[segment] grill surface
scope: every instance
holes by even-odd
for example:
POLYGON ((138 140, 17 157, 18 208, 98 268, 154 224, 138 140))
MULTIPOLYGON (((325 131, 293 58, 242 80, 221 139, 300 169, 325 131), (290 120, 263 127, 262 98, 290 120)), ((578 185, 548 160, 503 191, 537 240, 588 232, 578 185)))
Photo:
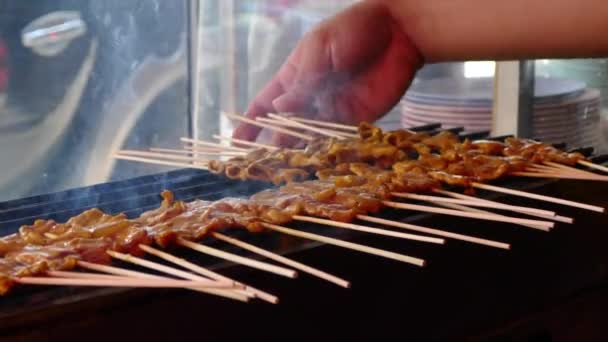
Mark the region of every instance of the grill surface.
MULTIPOLYGON (((531 300, 541 290, 532 284, 546 288, 549 296, 541 300, 542 304, 553 303, 605 282, 604 271, 596 268, 605 267, 606 255, 589 249, 584 255, 598 257, 592 264, 578 265, 561 253, 581 253, 581 251, 561 251, 559 245, 551 245, 551 240, 560 239, 561 228, 548 235, 510 225, 464 220, 402 211, 386 210, 382 216, 424 225, 513 243, 513 251, 507 252, 451 241, 445 247, 429 246, 413 242, 382 238, 311 225, 291 225, 305 230, 319 232, 426 258, 430 263, 429 268, 422 270, 372 257, 356 255, 341 249, 296 240, 272 234, 246 234, 237 230, 230 233, 260 246, 285 254, 293 254, 315 265, 350 279, 352 274, 359 279, 362 271, 369 277, 393 277, 406 290, 414 291, 406 295, 392 286, 396 296, 407 297, 416 292, 431 302, 437 295, 436 291, 445 290, 446 278, 458 279, 461 275, 455 268, 469 268, 463 273, 472 276, 462 295, 481 295, 469 298, 478 315, 491 309, 486 302, 492 295, 531 300), (534 263, 535 267, 546 267, 544 270, 517 269, 533 258, 537 258, 537 252, 547 252, 540 264, 534 263), (522 277, 512 293, 500 281, 510 282, 506 275, 522 277), (565 271, 563 278, 559 276, 562 265, 565 271), (525 282, 531 283, 531 288, 526 290, 525 282), (459 261, 449 260, 457 254, 459 261), (506 273, 502 275, 495 274, 502 269, 506 273), (398 269, 400 274, 394 275, 394 269, 398 269), (410 283, 413 279, 421 284, 410 283)), ((124 212, 131 218, 158 206, 160 201, 159 193, 166 189, 173 191, 177 199, 188 201, 197 198, 212 200, 230 196, 246 196, 268 187, 265 183, 230 181, 200 170, 185 169, 0 203, 0 235, 14 233, 20 225, 32 223, 36 218, 64 221, 86 209, 96 207, 113 214, 124 212)), ((138 303, 158 300, 160 295, 191 302, 194 295, 205 303, 212 303, 245 313, 249 310, 220 300, 199 297, 186 291, 164 290, 21 287, 0 301, 0 333, 9 334, 30 325, 53 322, 53 318, 83 310, 114 307, 120 303, 138 303)), ((288 292, 290 288, 306 291, 305 297, 313 294, 304 287, 325 290, 331 298, 348 306, 361 300, 372 310, 379 310, 367 299, 358 298, 353 290, 337 293, 335 289, 306 279, 301 286, 290 282, 279 285, 249 270, 180 250, 178 254, 203 265, 222 270, 245 282, 260 283, 271 289, 278 286, 281 292, 288 292)), ((600 199, 603 185, 591 189, 585 182, 560 182, 530 179, 509 179, 502 182, 512 188, 534 188, 563 197, 573 198, 576 194, 570 187, 574 184, 580 192, 594 200, 600 199)), ((553 209, 577 219, 587 214, 580 211, 505 196, 504 202, 553 209)), ((453 326, 459 319, 437 313, 438 321, 442 323, 450 333, 464 329, 453 326)), ((604 215, 589 220, 592 231, 606 223, 604 215)), ((373 284, 366 278, 353 280, 369 290, 373 284)), ((413 300, 412 308, 426 312, 423 301, 413 300)), ((517 312, 530 307, 518 301, 513 309, 517 312)), ((580 225, 563 227, 569 237, 580 225)), ((476 139, 486 137, 488 133, 473 133, 468 136, 476 139)), ((439 130, 440 125, 429 125, 419 130, 439 130)), ((243 252, 222 244, 223 249, 237 253, 243 252)), ((461 304, 456 300, 448 311, 454 311, 461 304)), ((485 197, 503 197, 496 194, 481 193, 485 197)), ((253 304, 253 313, 262 307, 258 304, 253 304)), ((384 296, 378 295, 379 300, 389 300, 384 296)), ((218 243, 214 241, 205 241, 208 245, 218 243)), ((358 296, 370 296, 367 291, 358 296)), ((293 303, 308 304, 291 299, 293 303)), ((602 160, 605 156, 598 156, 596 160, 602 160)), ((593 150, 583 149, 588 154, 593 150)), ((502 311, 499 316, 509 314, 502 311)), ((586 248, 585 244, 576 248, 586 248)), ((432 302, 434 308, 439 304, 432 302)))

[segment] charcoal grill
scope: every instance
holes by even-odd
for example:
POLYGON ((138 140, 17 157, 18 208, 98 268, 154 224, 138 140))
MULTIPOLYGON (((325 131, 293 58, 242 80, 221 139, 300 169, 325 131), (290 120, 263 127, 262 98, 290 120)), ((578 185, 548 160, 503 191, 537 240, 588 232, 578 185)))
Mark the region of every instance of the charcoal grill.
MULTIPOLYGON (((608 237, 607 216, 530 200, 480 192, 483 197, 502 197, 500 201, 553 209, 576 219, 575 225, 561 225, 549 234, 511 225, 400 211, 386 210, 382 215, 386 217, 512 243, 513 251, 503 251, 450 240, 445 247, 440 247, 305 224, 289 224, 296 227, 422 257, 429 261, 429 267, 421 269, 317 243, 310 243, 270 233, 253 235, 237 231, 229 232, 242 239, 352 280, 354 288, 345 290, 303 275, 297 281, 288 280, 179 250, 174 252, 205 266, 279 295, 283 303, 276 306, 262 303, 243 304, 181 290, 164 290, 21 287, 0 301, 0 335, 3 340, 45 340, 82 338, 107 341, 116 337, 164 340, 190 335, 209 340, 241 337, 257 339, 368 338, 373 340, 392 338, 407 340, 551 341, 552 336, 566 340, 605 340, 607 331, 602 329, 608 318, 608 252, 604 247, 608 237)), ((123 212, 132 217, 159 205, 159 192, 170 189, 179 200, 205 199, 212 200, 230 196, 246 196, 268 187, 265 183, 231 181, 201 170, 183 169, 0 203, 0 233, 6 235, 38 218, 63 221, 87 209, 96 207, 113 214, 123 212)), ((608 206, 608 185, 589 182, 518 179, 506 179, 502 185, 608 206)), ((238 254, 242 251, 210 240, 205 242, 238 254)), ((441 125, 431 124, 415 130, 439 130, 441 125)), ((487 138, 487 132, 469 134, 472 138, 487 138)), ((607 156, 594 156, 596 163, 605 161, 607 156)), ((583 153, 592 153, 592 149, 582 148, 583 153)))

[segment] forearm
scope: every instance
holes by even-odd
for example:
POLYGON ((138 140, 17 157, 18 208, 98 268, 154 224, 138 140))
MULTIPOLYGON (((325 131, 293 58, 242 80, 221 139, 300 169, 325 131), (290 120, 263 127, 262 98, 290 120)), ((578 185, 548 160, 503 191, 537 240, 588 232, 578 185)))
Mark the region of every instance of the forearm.
POLYGON ((435 62, 469 60, 499 60, 512 59, 596 57, 608 56, 608 2, 603 0, 398 0, 367 0, 380 2, 389 9, 392 17, 409 37, 427 62, 435 62))

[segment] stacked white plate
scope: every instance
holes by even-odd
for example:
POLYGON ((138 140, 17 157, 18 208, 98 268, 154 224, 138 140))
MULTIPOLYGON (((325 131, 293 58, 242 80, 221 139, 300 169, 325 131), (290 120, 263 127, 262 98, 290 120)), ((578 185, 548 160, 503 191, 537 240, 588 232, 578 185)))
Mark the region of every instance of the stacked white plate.
MULTIPOLYGON (((406 128, 431 123, 440 122, 444 128, 463 127, 466 132, 490 131, 492 126, 493 79, 489 78, 473 78, 469 79, 442 79, 422 80, 413 84, 400 103, 402 126, 406 128)), ((566 142, 571 146, 590 145, 598 145, 600 136, 599 126, 600 118, 600 95, 598 90, 587 88, 584 82, 560 79, 536 78, 533 125, 534 137, 549 143, 566 142)))

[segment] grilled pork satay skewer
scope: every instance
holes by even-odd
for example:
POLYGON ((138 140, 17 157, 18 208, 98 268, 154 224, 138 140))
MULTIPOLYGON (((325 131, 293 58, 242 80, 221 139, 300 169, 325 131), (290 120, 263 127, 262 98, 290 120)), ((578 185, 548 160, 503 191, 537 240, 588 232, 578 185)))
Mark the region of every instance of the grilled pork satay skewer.
POLYGON ((346 288, 350 288, 350 282, 346 280, 309 266, 258 247, 234 238, 218 233, 213 233, 213 237, 220 240, 233 245, 283 264, 303 272, 310 274, 319 278, 333 283, 339 286, 346 288))
MULTIPOLYGON (((435 136, 430 136, 425 138, 425 134, 421 134, 419 138, 415 133, 407 132, 405 138, 406 140, 412 137, 416 137, 413 142, 420 140, 424 143, 436 144, 438 146, 449 146, 449 144, 455 144, 455 142, 458 138, 456 136, 447 134, 442 136, 441 133, 435 136), (441 139, 445 139, 442 143, 441 139)), ((510 155, 514 153, 519 153, 519 149, 523 149, 527 148, 525 144, 517 142, 523 147, 518 146, 511 148, 510 155)), ((477 142, 472 145, 475 148, 485 148, 486 145, 491 145, 490 142, 477 142)), ((379 135, 384 134, 379 131, 374 133, 373 129, 368 129, 369 133, 360 133, 364 136, 368 136, 374 137, 374 134, 379 135)), ((491 143, 497 146, 502 149, 503 144, 494 142, 491 143)), ((558 153, 558 150, 548 150, 548 153, 558 153)), ((535 148, 536 145, 542 147, 543 145, 539 144, 531 144, 530 146, 535 148)), ((299 159, 311 157, 309 156, 301 155, 299 159)), ((569 158, 570 155, 564 155, 563 158, 569 158)), ((398 135, 393 135, 399 139, 403 139, 403 137, 399 138, 398 135)), ((387 137, 391 134, 397 134, 388 132, 387 137)), ((369 142, 369 144, 374 145, 373 141, 369 142)), ((578 158, 575 154, 573 157, 578 158)), ((476 152, 484 152, 480 150, 476 152)), ((500 157, 492 157, 496 159, 500 157)), ((396 141, 399 145, 399 140, 396 141)), ((494 150, 497 148, 493 146, 494 150)), ((519 174, 520 175, 526 175, 524 174, 519 174)))
POLYGON ((419 266, 425 266, 426 262, 422 259, 409 256, 380 249, 364 245, 349 242, 324 236, 292 229, 278 225, 267 223, 263 223, 265 228, 285 234, 301 238, 325 243, 337 246, 383 257, 419 266))
POLYGON ((183 259, 177 257, 169 253, 145 245, 141 245, 138 247, 147 253, 182 267, 200 275, 216 280, 223 280, 230 281, 244 288, 243 290, 236 290, 233 292, 241 293, 248 297, 250 296, 259 298, 273 304, 278 304, 278 297, 266 292, 234 280, 183 259))

